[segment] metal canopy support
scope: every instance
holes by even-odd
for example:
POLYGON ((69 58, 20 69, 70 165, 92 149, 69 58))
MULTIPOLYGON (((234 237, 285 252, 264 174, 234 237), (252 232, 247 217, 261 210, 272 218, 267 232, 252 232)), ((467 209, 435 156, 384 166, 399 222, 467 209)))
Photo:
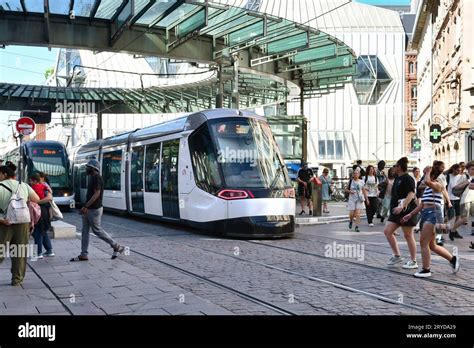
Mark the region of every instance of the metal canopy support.
POLYGON ((102 112, 100 111, 98 111, 97 116, 97 139, 101 139, 103 138, 102 119, 102 112))
POLYGON ((96 0, 91 11, 89 18, 89 19, 91 23, 94 18, 101 3, 101 0, 96 0))
POLYGON ((222 108, 223 106, 223 95, 224 91, 223 72, 223 68, 222 64, 220 64, 218 70, 218 88, 216 96, 216 108, 222 108))
MULTIPOLYGON (((303 162, 307 162, 307 142, 308 144, 307 137, 307 127, 303 127, 302 132, 302 156, 303 162)), ((300 81, 300 116, 301 114, 304 118, 304 88, 303 81, 300 81)))
POLYGON ((49 9, 49 0, 44 0, 44 14, 45 30, 44 28, 45 38, 46 42, 50 43, 50 37, 49 35, 50 31, 49 14, 50 16, 49 9))
POLYGON ((231 98, 231 104, 232 108, 238 109, 239 107, 239 62, 240 58, 238 53, 232 55, 233 69, 232 89, 231 98))

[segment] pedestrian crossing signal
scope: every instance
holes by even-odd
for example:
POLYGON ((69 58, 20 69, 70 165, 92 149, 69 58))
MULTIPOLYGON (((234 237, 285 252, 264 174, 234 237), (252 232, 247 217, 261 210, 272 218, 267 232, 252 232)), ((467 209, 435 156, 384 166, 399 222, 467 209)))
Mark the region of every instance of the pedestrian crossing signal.
POLYGON ((440 125, 438 124, 434 124, 430 126, 430 142, 433 143, 440 143, 441 141, 442 130, 440 125))
POLYGON ((412 152, 419 152, 421 149, 421 139, 417 138, 413 138, 411 148, 412 146, 412 152))

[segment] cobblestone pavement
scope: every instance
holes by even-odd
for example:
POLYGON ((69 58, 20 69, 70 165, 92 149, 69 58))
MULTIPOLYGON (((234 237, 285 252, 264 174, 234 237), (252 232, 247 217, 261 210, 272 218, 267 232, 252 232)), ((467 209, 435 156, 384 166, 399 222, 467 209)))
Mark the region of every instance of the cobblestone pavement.
MULTIPOLYGON (((387 268, 386 263, 391 254, 382 232, 382 223, 370 228, 363 222, 360 233, 349 231, 346 223, 299 227, 293 239, 254 241, 224 239, 211 236, 180 226, 106 214, 103 219, 103 226, 116 240, 130 248, 130 252, 114 260, 110 260, 111 248, 96 237, 91 239, 89 262, 71 263, 67 260, 80 252, 80 239, 53 240, 56 257, 35 261, 30 260, 25 281, 21 287, 11 287, 8 259, 0 267, 0 314, 93 314, 224 315, 238 314, 263 315, 294 314, 327 315, 388 314, 419 315, 428 313, 449 314, 474 314, 473 280, 474 252, 467 247, 473 239, 467 229, 460 231, 466 238, 447 244, 448 249, 457 245, 462 262, 459 274, 453 275, 446 261, 434 255, 432 269, 434 273, 431 280, 414 279, 411 275, 414 271, 397 267, 387 268), (343 254, 337 252, 341 246, 346 249, 343 254)), ((80 227, 80 216, 75 212, 65 213, 65 221, 80 227)), ((407 250, 403 237, 399 237, 400 246, 406 256, 407 250)))

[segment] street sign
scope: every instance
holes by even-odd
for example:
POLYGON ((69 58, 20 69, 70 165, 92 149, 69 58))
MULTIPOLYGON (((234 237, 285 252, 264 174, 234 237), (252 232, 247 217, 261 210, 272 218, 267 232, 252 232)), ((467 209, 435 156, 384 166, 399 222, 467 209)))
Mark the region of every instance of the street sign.
POLYGON ((429 132, 430 138, 430 142, 433 143, 439 143, 441 142, 441 138, 442 132, 441 125, 437 124, 434 124, 430 126, 430 134, 429 132))
POLYGON ((421 139, 417 138, 413 138, 412 141, 412 152, 417 152, 421 151, 421 139))
POLYGON ((35 128, 35 123, 31 118, 27 117, 21 117, 16 123, 16 129, 20 134, 24 136, 29 135, 34 132, 35 128))

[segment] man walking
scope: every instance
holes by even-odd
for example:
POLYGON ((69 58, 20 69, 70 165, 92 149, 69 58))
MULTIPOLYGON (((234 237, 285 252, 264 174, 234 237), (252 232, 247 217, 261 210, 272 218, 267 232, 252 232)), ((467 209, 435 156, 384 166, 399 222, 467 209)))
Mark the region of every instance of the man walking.
POLYGON ((297 176, 298 186, 298 194, 301 200, 301 211, 299 215, 305 214, 304 205, 306 197, 309 209, 309 215, 312 215, 312 186, 311 181, 314 176, 313 170, 308 167, 308 162, 302 162, 302 166, 298 172, 298 178, 297 176))
POLYGON ((110 245, 113 249, 112 259, 116 259, 119 254, 123 252, 125 248, 112 239, 103 229, 101 225, 101 220, 103 213, 102 198, 103 200, 103 180, 99 173, 100 169, 100 165, 98 161, 92 158, 86 165, 86 173, 89 177, 87 192, 86 201, 80 212, 82 216, 82 221, 83 225, 82 230, 82 237, 81 244, 82 250, 80 255, 70 260, 71 261, 88 261, 89 230, 92 228, 93 233, 101 239, 110 245))

